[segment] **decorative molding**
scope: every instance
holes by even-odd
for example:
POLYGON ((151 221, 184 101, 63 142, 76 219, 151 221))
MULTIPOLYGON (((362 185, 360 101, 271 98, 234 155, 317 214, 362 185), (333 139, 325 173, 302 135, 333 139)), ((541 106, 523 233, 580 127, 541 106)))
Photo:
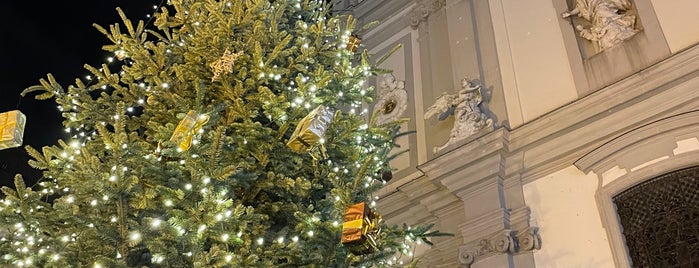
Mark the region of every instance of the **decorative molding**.
POLYGON ((646 163, 656 158, 672 155, 675 148, 678 137, 692 133, 699 133, 699 110, 689 112, 661 119, 650 124, 639 127, 621 135, 594 149, 573 163, 582 171, 587 172, 594 171, 596 174, 601 175, 608 170, 615 166, 622 169, 628 169, 632 172, 637 165, 633 164, 629 165, 622 165, 626 163, 646 163), (649 150, 639 149, 646 153, 640 154, 629 153, 637 151, 639 147, 648 146, 649 143, 655 145, 649 150))
POLYGON ((426 22, 430 15, 435 12, 446 6, 446 0, 416 0, 416 5, 411 11, 408 17, 408 21, 410 26, 414 29, 418 28, 422 22, 426 22))
POLYGON ((612 198, 618 194, 634 186, 644 182, 661 174, 665 174, 677 170, 697 165, 697 159, 699 159, 699 150, 670 157, 669 159, 624 175, 604 186, 599 188, 595 197, 597 201, 602 224, 607 234, 608 241, 614 258, 615 267, 631 267, 631 261, 628 254, 626 245, 617 213, 615 205, 612 198))
POLYGON ((541 238, 538 232, 538 227, 531 227, 521 231, 515 231, 507 229, 503 230, 502 233, 487 239, 481 239, 476 243, 460 246, 458 250, 458 257, 460 264, 469 267, 478 259, 485 258, 498 254, 514 254, 541 249, 541 238))
POLYGON ((622 134, 612 139, 581 157, 574 164, 584 172, 592 172, 598 176, 599 184, 595 197, 597 202, 601 220, 607 236, 614 258, 615 266, 620 267, 630 267, 631 265, 616 209, 612 198, 618 194, 653 177, 676 170, 697 165, 699 157, 699 150, 678 151, 674 149, 679 147, 681 141, 699 138, 699 110, 695 110, 660 119, 622 134), (635 168, 631 165, 625 165, 621 163, 634 163, 647 161, 657 157, 657 153, 664 154, 661 161, 653 161, 649 164, 642 164, 642 168, 635 168), (610 170, 620 170, 619 174, 613 178, 609 178, 610 170))
POLYGON ((488 239, 482 239, 477 242, 479 243, 460 246, 458 250, 458 257, 460 264, 470 267, 475 261, 478 258, 484 257, 501 253, 501 254, 508 253, 515 253, 515 242, 512 230, 503 230, 501 234, 496 235, 488 239))
POLYGON ((392 73, 382 75, 379 79, 377 92, 380 97, 375 105, 373 110, 378 112, 376 119, 376 124, 381 125, 399 120, 408 108, 408 94, 405 88, 405 80, 396 80, 392 73))
POLYGON ((539 234, 539 227, 530 227, 516 234, 516 239, 518 248, 517 252, 538 250, 541 249, 541 238, 539 234))
POLYGON ((569 165, 589 152, 605 143, 611 138, 679 111, 699 101, 699 91, 693 90, 699 86, 699 50, 699 46, 694 46, 623 80, 575 101, 521 126, 510 132, 508 157, 515 157, 507 160, 507 176, 521 176, 523 183, 528 183, 569 165))

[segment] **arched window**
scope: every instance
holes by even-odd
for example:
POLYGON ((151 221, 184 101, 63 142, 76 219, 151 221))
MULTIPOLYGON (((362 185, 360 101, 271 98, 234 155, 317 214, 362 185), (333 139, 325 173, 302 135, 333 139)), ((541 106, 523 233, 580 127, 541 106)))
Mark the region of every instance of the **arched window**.
POLYGON ((633 267, 656 267, 679 268, 699 267, 699 167, 692 167, 663 175, 639 184, 617 195, 612 198, 617 210, 623 233, 633 267))

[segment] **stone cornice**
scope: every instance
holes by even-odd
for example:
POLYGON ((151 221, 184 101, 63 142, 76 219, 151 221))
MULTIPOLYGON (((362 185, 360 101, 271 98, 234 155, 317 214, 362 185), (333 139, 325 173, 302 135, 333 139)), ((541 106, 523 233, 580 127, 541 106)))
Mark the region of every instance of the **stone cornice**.
POLYGON ((447 149, 439 153, 437 157, 417 167, 426 174, 430 174, 432 181, 436 180, 457 170, 461 171, 465 167, 481 161, 485 157, 498 153, 502 153, 506 151, 508 146, 508 138, 509 132, 503 128, 493 130, 490 127, 482 132, 491 131, 481 136, 474 135, 474 137, 467 139, 464 144, 451 150, 447 149))
MULTIPOLYGON (((578 168, 584 172, 594 171, 598 174, 602 174, 608 168, 613 164, 617 165, 621 168, 633 168, 633 166, 623 166, 617 161, 610 159, 619 152, 623 150, 628 150, 635 145, 645 143, 653 139, 658 136, 671 134, 680 135, 695 131, 699 122, 699 111, 693 111, 680 114, 643 126, 623 134, 615 139, 608 142, 580 158, 574 163, 578 168)), ((673 153, 671 150, 667 152, 652 152, 664 155, 669 155, 673 153)), ((648 157, 656 157, 653 154, 648 157)))
POLYGON ((690 48, 635 74, 540 117, 511 131, 509 142, 510 157, 519 157, 521 162, 509 161, 507 171, 516 171, 521 174, 523 182, 533 181, 574 162, 585 154, 602 145, 605 141, 648 123, 669 115, 689 103, 699 101, 699 72, 699 45, 690 48), (654 101, 645 101, 652 98, 654 101))
POLYGON ((501 208, 475 218, 470 219, 458 226, 463 238, 467 244, 476 242, 485 237, 493 235, 507 228, 509 224, 509 214, 507 210, 501 208))

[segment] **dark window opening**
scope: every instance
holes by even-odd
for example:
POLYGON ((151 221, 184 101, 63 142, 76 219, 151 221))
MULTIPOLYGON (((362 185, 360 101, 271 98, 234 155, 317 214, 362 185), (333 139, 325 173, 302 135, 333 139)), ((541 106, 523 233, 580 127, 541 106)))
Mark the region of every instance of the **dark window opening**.
POLYGON ((619 194, 613 198, 621 224, 633 267, 693 268, 699 266, 699 167, 695 167, 677 171, 654 178, 631 188, 619 194))

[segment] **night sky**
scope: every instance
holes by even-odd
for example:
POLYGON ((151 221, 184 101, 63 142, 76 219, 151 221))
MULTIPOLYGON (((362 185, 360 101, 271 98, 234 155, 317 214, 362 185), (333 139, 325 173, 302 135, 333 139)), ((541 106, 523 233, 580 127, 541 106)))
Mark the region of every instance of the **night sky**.
MULTIPOLYGON (((62 119, 53 100, 39 101, 30 96, 20 99, 20 92, 29 86, 38 84, 39 79, 46 77, 46 73, 52 73, 61 85, 66 89, 78 77, 83 77, 89 73, 83 67, 85 63, 98 67, 111 55, 101 49, 102 45, 108 44, 108 39, 94 28, 91 24, 96 23, 106 28, 111 24, 121 21, 115 9, 119 5, 132 21, 142 20, 147 21, 146 15, 153 12, 153 5, 160 5, 163 0, 143 0, 55 1, 0 1, 0 50, 3 56, 0 60, 0 113, 19 108, 27 117, 23 143, 39 149, 43 146, 56 144, 58 139, 68 139, 61 125, 62 119)), ((12 179, 16 173, 21 173, 30 184, 40 178, 40 172, 27 165, 28 156, 23 147, 0 150, 0 185, 13 185, 12 179)))

